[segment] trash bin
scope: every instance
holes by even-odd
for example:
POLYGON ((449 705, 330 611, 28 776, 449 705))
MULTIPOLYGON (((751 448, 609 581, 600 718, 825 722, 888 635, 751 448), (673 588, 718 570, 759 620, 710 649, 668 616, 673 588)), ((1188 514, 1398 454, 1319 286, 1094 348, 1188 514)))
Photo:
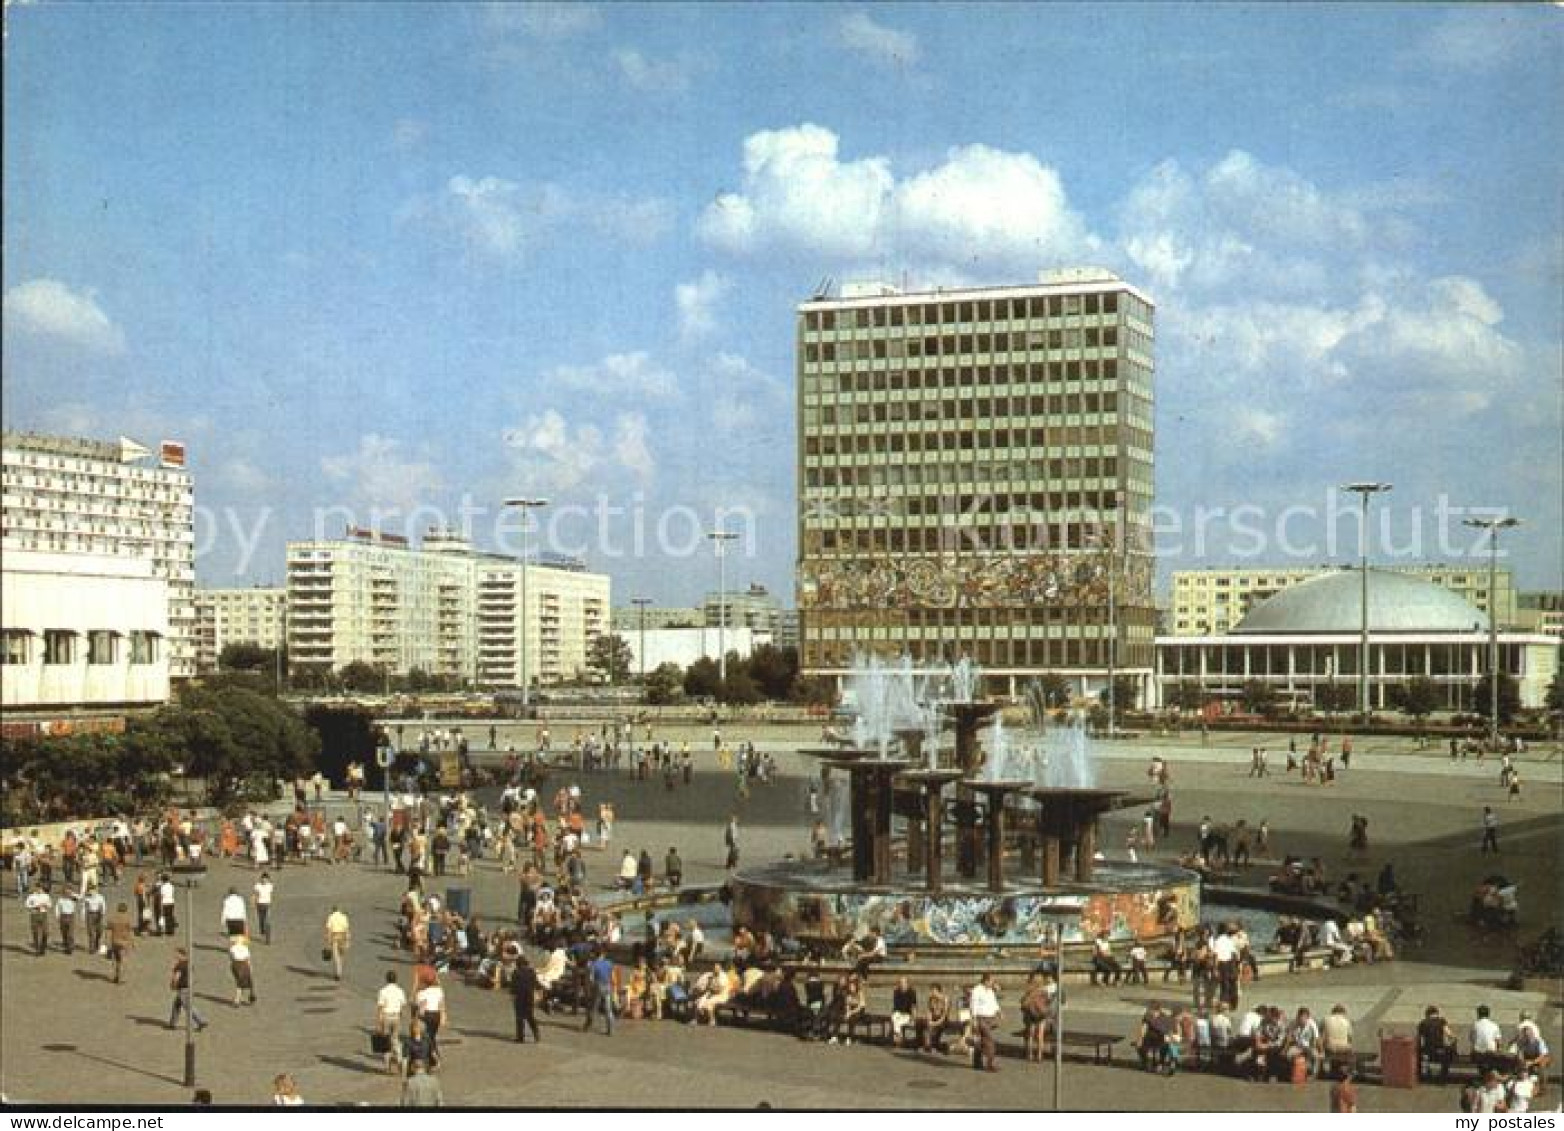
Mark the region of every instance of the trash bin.
POLYGON ((471 919, 472 897, 472 889, 468 887, 447 887, 446 892, 446 906, 448 910, 458 915, 465 921, 471 919))
POLYGON ((1416 1038, 1412 1036, 1380 1033, 1380 1059, 1382 1083, 1385 1087, 1410 1089, 1418 1087, 1418 1059, 1416 1038))

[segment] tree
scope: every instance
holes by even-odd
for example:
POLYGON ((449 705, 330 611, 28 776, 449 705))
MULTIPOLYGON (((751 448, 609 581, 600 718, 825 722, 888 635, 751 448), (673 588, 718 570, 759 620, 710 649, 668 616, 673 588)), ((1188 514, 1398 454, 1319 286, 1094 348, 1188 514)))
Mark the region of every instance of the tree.
POLYGON ((1347 683, 1327 683, 1315 686, 1313 696, 1315 708, 1328 713, 1352 710, 1358 704, 1358 691, 1354 685, 1347 683))
POLYGON ((593 638, 587 648, 587 664, 589 668, 603 678, 606 683, 612 684, 620 682, 628 675, 633 659, 631 647, 623 637, 617 634, 603 633, 593 638))
POLYGON ((1564 714, 1564 646, 1561 646, 1556 662, 1555 674, 1546 692, 1545 701, 1545 707, 1549 714, 1555 715, 1564 714))
POLYGON ((1038 683, 1045 707, 1050 710, 1062 709, 1070 705, 1073 695, 1072 685, 1067 678, 1055 672, 1046 672, 1040 678, 1038 683))
MULTIPOLYGON (((219 671, 252 671, 273 674, 279 669, 279 649, 266 647, 250 642, 235 642, 224 646, 217 659, 219 671)), ((287 668, 285 655, 282 659, 282 668, 287 668)))
POLYGON ((720 698, 723 703, 735 705, 749 705, 761 702, 764 696, 760 687, 742 664, 734 664, 730 658, 726 682, 721 687, 720 698))
MULTIPOLYGON (((1498 687, 1498 712, 1500 725, 1506 724, 1513 720, 1520 710, 1519 685, 1513 676, 1501 672, 1498 687)), ((1490 716, 1492 708, 1492 694, 1489 676, 1485 674, 1474 683, 1470 710, 1486 718, 1490 716)))
MULTIPOLYGON (((770 644, 762 644, 755 648, 744 664, 745 671, 758 687, 764 698, 773 701, 782 701, 789 697, 798 673, 798 659, 797 650, 793 648, 780 648, 770 644)), ((730 675, 734 669, 730 663, 730 675)))
POLYGON ((303 722, 313 736, 320 753, 313 761, 330 780, 339 782, 345 779, 345 772, 348 762, 357 761, 367 767, 372 764, 381 735, 369 710, 362 707, 317 703, 309 706, 304 713, 303 722))
POLYGON ((684 693, 691 698, 717 698, 721 690, 718 664, 709 657, 700 657, 686 669, 683 680, 684 693))
POLYGON ((812 706, 834 706, 837 698, 834 681, 825 676, 808 676, 800 672, 795 678, 790 697, 794 702, 812 706))
POLYGON ((1241 702, 1246 713, 1257 715, 1268 716, 1276 711, 1276 690, 1267 682, 1260 680, 1249 680, 1244 683, 1241 692, 1241 702))
MULTIPOLYGON (((1115 677, 1113 683, 1115 712, 1133 711, 1138 705, 1140 682, 1136 677, 1121 675, 1115 677)), ((1099 700, 1105 708, 1108 702, 1108 690, 1105 686, 1099 694, 1099 700)))
POLYGON ((647 675, 644 687, 643 700, 648 705, 667 705, 682 699, 684 695, 682 672, 676 663, 667 662, 660 665, 647 675))
POLYGON ((1402 711, 1415 719, 1422 720, 1435 711, 1442 705, 1444 697, 1440 686, 1429 677, 1420 676, 1412 679, 1399 688, 1399 706, 1402 711))
POLYGON ((382 691, 386 685, 388 673, 383 666, 370 664, 364 661, 352 661, 338 670, 337 678, 345 690, 357 692, 373 692, 382 691))
POLYGON ((1176 686, 1171 697, 1171 704, 1179 710, 1190 711, 1202 711, 1207 703, 1207 694, 1197 682, 1185 681, 1176 686))

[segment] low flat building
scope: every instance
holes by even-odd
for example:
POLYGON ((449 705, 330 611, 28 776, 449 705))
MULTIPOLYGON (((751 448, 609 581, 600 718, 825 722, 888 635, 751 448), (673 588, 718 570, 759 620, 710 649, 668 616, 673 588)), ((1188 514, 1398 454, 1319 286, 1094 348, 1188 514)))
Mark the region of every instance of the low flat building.
POLYGON ((168 701, 170 691, 170 653, 167 581, 155 574, 152 560, 77 553, 43 553, 10 549, 0 556, 0 698, 9 721, 18 714, 98 711, 152 707, 168 701))
POLYGON ((631 673, 650 672, 665 663, 674 663, 683 670, 703 657, 717 661, 721 647, 741 658, 748 657, 759 645, 773 642, 770 634, 744 627, 729 627, 724 635, 715 626, 650 630, 645 633, 645 662, 642 668, 642 642, 640 632, 629 632, 620 634, 628 644, 632 653, 631 673))
MULTIPOLYGON (((1246 683, 1257 682, 1270 686, 1280 701, 1300 706, 1313 706, 1325 685, 1357 688, 1362 626, 1362 573, 1336 570, 1289 587, 1258 604, 1228 632, 1195 636, 1173 634, 1157 638, 1153 708, 1177 702, 1182 687, 1194 687, 1206 703, 1241 699, 1246 683)), ((1374 710, 1392 707, 1396 689, 1423 676, 1442 690, 1441 710, 1484 710, 1470 701, 1474 687, 1488 669, 1490 635, 1487 615, 1449 589, 1408 573, 1372 569, 1369 574, 1369 690, 1374 710)), ((1523 707, 1541 707, 1558 666, 1559 640, 1543 634, 1506 630, 1498 634, 1500 668, 1517 680, 1523 707)))
MULTIPOLYGON (((1175 571, 1172 575, 1171 605, 1159 630, 1174 636, 1218 636, 1232 629, 1258 604, 1295 585, 1350 567, 1276 567, 1219 568, 1175 571)), ((1422 564, 1389 569, 1438 585, 1456 594, 1486 614, 1496 615, 1501 628, 1517 627, 1517 599, 1510 570, 1496 570, 1492 595, 1489 591, 1489 571, 1483 562, 1464 565, 1422 564)))

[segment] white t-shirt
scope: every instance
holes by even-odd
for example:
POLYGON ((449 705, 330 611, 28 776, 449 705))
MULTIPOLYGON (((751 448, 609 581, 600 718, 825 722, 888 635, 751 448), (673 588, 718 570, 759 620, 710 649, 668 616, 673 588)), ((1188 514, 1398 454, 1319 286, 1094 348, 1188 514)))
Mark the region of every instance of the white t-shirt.
POLYGON ((243 898, 236 893, 229 893, 223 900, 221 916, 225 923, 232 921, 243 922, 246 917, 246 910, 243 898))
POLYGON ((991 1019, 999 1015, 1000 1009, 997 997, 992 988, 979 983, 971 988, 969 1006, 973 1018, 991 1019))
POLYGON ((274 884, 269 880, 262 880, 256 882, 253 888, 255 901, 258 906, 268 906, 272 903, 274 884))
POLYGON ((445 997, 443 987, 436 985, 432 985, 424 988, 417 993, 415 1000, 418 1010, 422 1014, 437 1014, 443 1009, 445 997))
POLYGON ((1219 964, 1232 961, 1235 957, 1237 952, 1235 943, 1231 936, 1222 933, 1213 940, 1211 946, 1213 955, 1219 964))
POLYGON ((251 955, 250 949, 242 937, 236 937, 230 946, 229 953, 231 960, 235 962, 249 961, 251 955))
POLYGON ((1499 1025, 1490 1018, 1479 1018, 1473 1025, 1471 1035, 1472 1051, 1481 1053, 1496 1052, 1503 1037, 1499 1025))
POLYGON ((394 983, 387 983, 382 987, 377 996, 377 1011, 382 1016, 390 1018, 399 1017, 406 1005, 407 998, 405 992, 400 986, 394 983))

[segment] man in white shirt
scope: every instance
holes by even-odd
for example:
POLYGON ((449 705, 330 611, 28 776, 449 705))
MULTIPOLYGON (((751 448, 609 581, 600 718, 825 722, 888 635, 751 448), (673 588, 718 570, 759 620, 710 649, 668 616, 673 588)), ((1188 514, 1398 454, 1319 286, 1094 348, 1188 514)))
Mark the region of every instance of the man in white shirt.
POLYGON ((263 872, 253 887, 253 898, 257 914, 259 932, 266 943, 270 945, 272 938, 272 927, 270 915, 274 896, 274 883, 267 872, 263 872))
POLYGON ((221 917, 225 933, 230 938, 247 934, 247 911, 244 899, 239 894, 236 889, 231 887, 224 898, 221 909, 221 917))
POLYGON ((88 951, 96 955, 102 945, 104 919, 107 908, 107 901, 96 886, 85 894, 81 904, 86 927, 88 951))
POLYGON ((974 1060, 974 1068, 992 1072, 998 1071, 995 1065, 995 1045, 994 1032, 1001 1015, 996 988, 993 984, 991 974, 985 972, 970 992, 969 1007, 971 1015, 976 1026, 979 1043, 974 1060))
POLYGON ((23 903, 30 917, 31 932, 35 955, 40 957, 46 955, 48 944, 49 919, 53 904, 53 900, 43 888, 35 885, 23 903))
POLYGON ((1255 1007, 1251 1006, 1243 1015, 1239 1021, 1234 1035, 1239 1039, 1252 1039, 1264 1019, 1255 1007))
POLYGON ((397 982, 397 973, 393 970, 386 973, 385 983, 377 995, 376 1010, 376 1032, 386 1039, 386 1070, 390 1072, 400 1067, 402 1060, 402 1051, 400 1039, 401 1020, 407 1005, 407 996, 397 982))
POLYGON ((1471 1050, 1473 1054, 1492 1054, 1498 1051, 1502 1037, 1501 1029, 1497 1023, 1492 1020, 1490 1008, 1484 1004, 1477 1007, 1477 1018, 1472 1027, 1471 1034, 1471 1050))

